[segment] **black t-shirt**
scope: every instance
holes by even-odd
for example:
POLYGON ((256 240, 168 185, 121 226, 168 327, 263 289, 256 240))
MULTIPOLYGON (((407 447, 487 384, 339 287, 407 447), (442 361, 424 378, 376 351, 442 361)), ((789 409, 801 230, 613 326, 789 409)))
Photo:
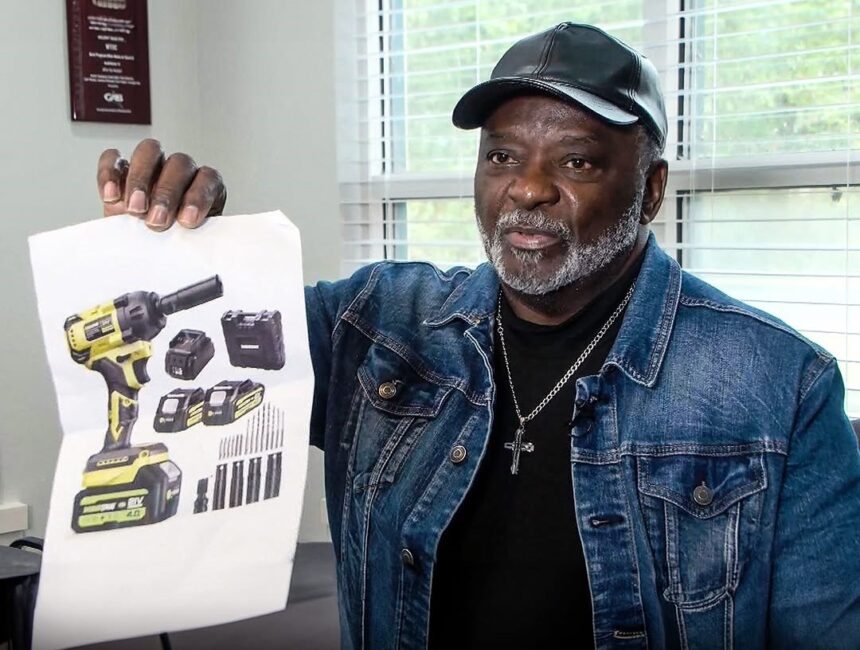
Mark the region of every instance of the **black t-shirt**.
MULTIPOLYGON (((473 484, 441 539, 432 583, 430 645, 435 650, 463 648, 591 647, 593 640, 591 601, 584 557, 576 521, 572 488, 569 433, 577 378, 598 373, 618 333, 623 316, 618 318, 567 384, 527 426, 523 441, 535 444, 533 453, 522 452, 517 476, 511 474, 512 452, 503 445, 513 440, 518 424, 497 332, 494 340, 497 395, 491 436, 473 484)), ((503 297, 501 307, 507 349, 513 380, 522 415, 530 413, 567 371, 617 308, 639 271, 640 262, 570 320, 556 326, 540 326, 517 318, 503 297)))

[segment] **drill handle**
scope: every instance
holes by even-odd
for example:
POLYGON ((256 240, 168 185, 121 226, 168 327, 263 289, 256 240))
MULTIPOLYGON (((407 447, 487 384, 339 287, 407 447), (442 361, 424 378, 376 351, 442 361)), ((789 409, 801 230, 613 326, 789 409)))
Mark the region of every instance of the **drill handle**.
POLYGON ((138 417, 138 391, 124 386, 118 386, 111 389, 109 393, 109 419, 108 428, 106 432, 104 446, 102 452, 120 448, 126 448, 130 446, 130 440, 133 427, 138 417))
POLYGON ((100 373, 104 377, 108 390, 108 423, 103 451, 129 447, 132 430, 138 416, 138 393, 143 384, 150 380, 146 372, 146 363, 149 357, 149 345, 141 346, 140 342, 126 347, 142 348, 138 350, 124 350, 120 348, 112 355, 95 360, 92 365, 92 369, 100 373))

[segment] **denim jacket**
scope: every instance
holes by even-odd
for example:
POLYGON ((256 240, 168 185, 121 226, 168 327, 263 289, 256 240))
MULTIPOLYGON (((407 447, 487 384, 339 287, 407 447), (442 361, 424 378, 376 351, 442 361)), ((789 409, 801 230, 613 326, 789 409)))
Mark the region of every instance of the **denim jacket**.
MULTIPOLYGON (((843 410, 844 387, 834 358, 775 318, 735 300, 685 272, 659 248, 652 237, 619 334, 598 375, 578 379, 570 435, 570 463, 577 520, 585 555, 593 604, 595 648, 860 648, 860 456, 857 441, 843 410)), ((414 649, 426 648, 434 561, 439 539, 476 475, 494 421, 493 331, 499 279, 490 265, 443 272, 426 263, 383 262, 363 268, 348 279, 306 289, 310 345, 316 379, 310 441, 325 450, 327 507, 338 563, 339 607, 344 648, 414 649)))

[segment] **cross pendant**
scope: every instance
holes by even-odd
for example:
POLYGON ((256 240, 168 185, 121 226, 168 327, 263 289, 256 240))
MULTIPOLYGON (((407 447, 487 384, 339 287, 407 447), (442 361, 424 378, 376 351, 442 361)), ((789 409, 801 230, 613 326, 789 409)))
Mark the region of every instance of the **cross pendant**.
POLYGON ((512 475, 516 475, 518 472, 521 452, 533 453, 534 449, 534 444, 530 442, 523 442, 524 426, 521 425, 515 433, 515 438, 513 442, 505 443, 504 448, 513 451, 513 459, 511 467, 511 471, 512 475))

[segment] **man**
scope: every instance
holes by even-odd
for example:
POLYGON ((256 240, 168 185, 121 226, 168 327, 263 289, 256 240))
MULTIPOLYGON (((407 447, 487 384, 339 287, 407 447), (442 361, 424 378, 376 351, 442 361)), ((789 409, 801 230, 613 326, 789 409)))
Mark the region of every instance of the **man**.
MULTIPOLYGON (((833 357, 769 315, 744 305, 680 270, 647 233, 663 199, 668 164, 660 158, 668 127, 656 70, 643 56, 596 28, 566 23, 517 43, 503 56, 489 81, 467 92, 453 111, 456 126, 483 129, 474 183, 477 222, 491 264, 442 272, 428 264, 383 262, 365 267, 348 279, 307 288, 306 299, 316 387, 310 437, 325 453, 329 517, 337 558, 343 645, 358 648, 610 647, 641 648, 860 647, 860 454, 843 409, 843 383, 833 357)), ((162 160, 157 142, 142 142, 126 168, 115 150, 103 153, 98 175, 107 213, 134 211, 159 230, 174 220, 192 227, 223 207, 224 187, 216 173, 181 155, 162 160)))

